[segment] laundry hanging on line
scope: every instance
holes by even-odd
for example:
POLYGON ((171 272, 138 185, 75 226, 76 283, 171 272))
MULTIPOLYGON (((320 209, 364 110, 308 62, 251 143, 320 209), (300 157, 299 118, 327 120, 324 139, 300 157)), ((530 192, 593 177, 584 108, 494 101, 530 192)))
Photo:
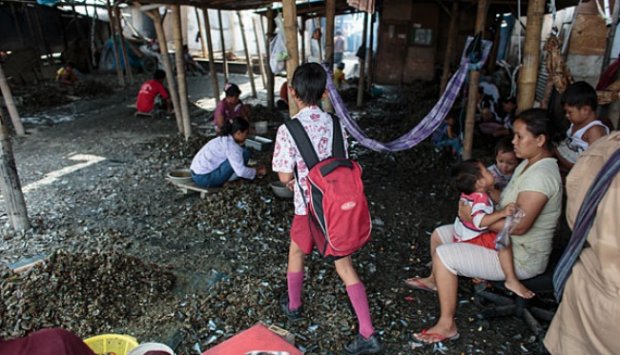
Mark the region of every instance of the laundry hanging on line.
POLYGON ((331 70, 324 63, 323 66, 328 73, 327 87, 329 96, 336 113, 342 120, 348 133, 363 146, 369 149, 380 152, 396 152, 412 148, 431 135, 441 124, 451 109, 465 80, 470 67, 479 68, 483 65, 487 58, 492 46, 492 41, 482 40, 481 55, 478 62, 472 64, 468 59, 468 48, 474 37, 468 37, 458 70, 453 75, 447 85, 446 89, 441 97, 431 110, 422 120, 422 121, 411 130, 402 136, 390 142, 384 143, 367 137, 363 131, 349 113, 332 80, 331 70))

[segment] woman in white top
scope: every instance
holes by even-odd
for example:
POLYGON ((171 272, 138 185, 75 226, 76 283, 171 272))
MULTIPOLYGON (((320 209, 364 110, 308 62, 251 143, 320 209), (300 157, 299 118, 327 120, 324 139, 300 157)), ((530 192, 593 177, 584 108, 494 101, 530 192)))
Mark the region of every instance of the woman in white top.
POLYGON ((193 159, 190 167, 193 181, 200 186, 209 188, 222 186, 227 181, 233 180, 239 177, 251 180, 258 176, 261 177, 266 174, 266 168, 262 166, 255 169, 246 166, 250 156, 249 150, 241 146, 245 141, 248 135, 249 129, 249 125, 248 121, 240 117, 236 117, 224 123, 220 132, 220 136, 211 140, 205 145, 200 150, 193 159))

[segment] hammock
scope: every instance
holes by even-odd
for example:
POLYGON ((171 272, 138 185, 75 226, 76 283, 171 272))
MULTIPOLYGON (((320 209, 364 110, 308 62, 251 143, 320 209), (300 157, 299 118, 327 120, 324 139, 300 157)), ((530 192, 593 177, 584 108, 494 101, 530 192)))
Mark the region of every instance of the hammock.
POLYGON ((369 149, 379 152, 396 152, 412 148, 431 135, 440 125, 452 107, 464 82, 470 67, 479 68, 483 65, 491 49, 492 42, 484 40, 482 42, 482 47, 481 56, 478 62, 474 63, 469 62, 467 54, 467 49, 473 38, 468 37, 465 48, 458 71, 454 74, 448 83, 445 91, 440 99, 422 121, 406 134, 388 143, 383 143, 367 137, 350 115, 331 78, 331 72, 327 66, 323 65, 328 74, 327 87, 328 93, 336 113, 342 120, 347 132, 363 146, 369 149))

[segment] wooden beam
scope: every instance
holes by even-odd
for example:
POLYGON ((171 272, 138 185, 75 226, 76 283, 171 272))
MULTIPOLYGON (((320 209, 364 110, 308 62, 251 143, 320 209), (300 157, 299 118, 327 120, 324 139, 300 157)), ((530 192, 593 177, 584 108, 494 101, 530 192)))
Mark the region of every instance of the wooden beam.
POLYGON ((225 82, 227 83, 229 80, 229 70, 226 55, 226 49, 223 28, 223 23, 222 19, 221 10, 218 10, 218 14, 220 38, 221 43, 223 67, 225 82))
POLYGON ((533 107, 535 99, 537 78, 538 78, 538 70, 540 63, 540 50, 541 34, 545 5, 545 0, 530 0, 528 3, 526 32, 524 41, 523 64, 520 70, 519 74, 517 102, 517 107, 520 112, 533 107))
POLYGON ((127 52, 121 19, 120 7, 116 6, 114 10, 116 25, 120 42, 121 51, 125 70, 125 72, 129 80, 130 85, 133 85, 134 83, 133 75, 131 66, 127 52))
POLYGON ((453 48, 455 44, 458 33, 458 21, 459 1, 453 1, 452 6, 450 17, 450 21, 449 25, 448 36, 444 58, 443 65, 443 70, 441 79, 440 84, 440 94, 444 93, 450 74, 450 65, 452 61, 453 53, 453 48))
POLYGON ((183 49, 183 42, 181 18, 181 10, 180 5, 172 5, 172 16, 173 36, 175 47, 175 57, 177 73, 177 81, 179 88, 179 100, 180 102, 183 125, 183 133, 186 140, 187 141, 191 135, 191 128, 188 103, 187 88, 185 68, 183 49))
POLYGON ((366 86, 369 91, 374 81, 374 50, 373 52, 374 44, 374 24, 376 20, 376 12, 371 15, 369 30, 369 40, 370 42, 367 48, 367 53, 366 60, 368 67, 368 75, 366 81, 366 86))
POLYGON ((264 61, 261 48, 260 46, 259 35, 258 36, 259 30, 259 25, 256 24, 259 19, 253 16, 252 18, 255 41, 256 44, 259 61, 261 77, 263 88, 266 88, 266 77, 264 61))
MULTIPOLYGON (((366 60, 359 57, 359 78, 357 96, 357 107, 363 107, 363 97, 365 90, 365 86, 364 79, 365 81, 366 64, 366 60)), ((367 49, 367 43, 368 23, 369 17, 367 12, 365 12, 364 15, 362 42, 362 46, 367 49)), ((368 54, 366 50, 366 55, 368 54)))
POLYGON ((267 72, 267 107, 270 109, 274 109, 274 103, 275 81, 274 75, 271 69, 270 62, 270 54, 271 50, 270 45, 271 39, 273 38, 275 29, 274 18, 274 9, 270 6, 267 12, 267 34, 265 37, 264 29, 261 21, 261 29, 262 35, 265 40, 266 56, 267 62, 269 66, 269 70, 267 72))
POLYGON ((205 24, 205 30, 208 49, 209 63, 210 72, 211 72, 213 91, 213 95, 218 105, 220 101, 220 93, 217 72, 215 66, 215 62, 212 41, 210 21, 207 8, 203 8, 203 16, 205 24))
POLYGON ((203 58, 208 58, 207 45, 206 46, 205 32, 202 25, 201 24, 199 12, 197 7, 194 7, 195 11, 196 19, 200 35, 200 39, 201 47, 203 55, 203 58))
MULTIPOLYGON (((476 70, 470 72, 468 95, 468 103, 467 101, 463 154, 463 159, 466 160, 472 158, 473 143, 474 121, 475 113, 477 104, 478 90, 480 75, 480 71, 476 70)), ((477 7, 477 14, 475 28, 475 33, 483 35, 485 26, 489 0, 479 0, 477 7)))
POLYGON ((159 45, 162 63, 165 71, 168 84, 168 89, 173 105, 177 125, 179 133, 183 133, 183 123, 180 103, 179 102, 179 98, 176 87, 176 82, 170 61, 169 53, 167 45, 167 41, 162 23, 162 19, 158 9, 154 9, 145 13, 153 20, 159 45))
POLYGON ((26 135, 18 112, 12 94, 2 67, 2 65, 0 62, 0 91, 3 97, 12 122, 17 135, 20 136, 26 135))
POLYGON ((3 121, 2 113, 0 109, 0 189, 6 205, 6 211, 11 225, 14 230, 25 230, 30 228, 26 206, 22 191, 11 144, 11 139, 7 128, 3 121))
POLYGON ((116 36, 115 23, 112 8, 110 2, 110 0, 106 0, 107 4, 107 8, 109 20, 110 33, 112 38, 112 47, 115 60, 115 68, 117 73, 118 81, 120 86, 125 86, 125 79, 122 70, 120 66, 120 59, 119 52, 116 41, 116 36))
MULTIPOLYGON (((284 27, 286 39, 286 45, 288 54, 288 58, 286 62, 287 74, 287 80, 289 85, 292 85, 293 74, 298 66, 298 49, 297 32, 296 9, 296 5, 295 0, 283 0, 282 4, 284 17, 284 27)), ((288 101, 289 107, 289 113, 291 117, 297 114, 298 108, 289 91, 289 97, 288 101)))
POLYGON ((257 97, 256 89, 254 79, 253 67, 251 59, 249 53, 245 31, 245 26, 244 26, 241 14, 238 10, 236 13, 239 20, 241 34, 244 50, 248 72, 252 93, 252 97, 255 98, 257 97))
POLYGON ((301 34, 301 63, 305 63, 306 61, 306 39, 305 41, 306 33, 306 21, 304 17, 301 17, 300 36, 301 34))
POLYGON ((329 64, 329 68, 333 70, 334 58, 334 39, 335 5, 335 0, 325 0, 326 12, 326 19, 325 42, 325 61, 329 64))

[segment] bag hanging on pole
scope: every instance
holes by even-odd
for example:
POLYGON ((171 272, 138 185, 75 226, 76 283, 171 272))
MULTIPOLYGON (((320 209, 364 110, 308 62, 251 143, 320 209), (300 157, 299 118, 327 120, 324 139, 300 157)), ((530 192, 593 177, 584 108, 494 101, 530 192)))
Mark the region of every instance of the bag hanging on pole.
POLYGON ((301 155, 309 170, 306 182, 310 197, 309 201, 303 200, 306 204, 309 217, 311 234, 321 255, 327 257, 342 257, 350 255, 365 245, 370 239, 372 226, 371 219, 362 179, 362 169, 358 163, 346 157, 342 132, 338 117, 332 115, 333 125, 333 135, 332 156, 320 162, 311 141, 299 120, 295 119, 287 120, 285 124, 294 140, 301 155))

